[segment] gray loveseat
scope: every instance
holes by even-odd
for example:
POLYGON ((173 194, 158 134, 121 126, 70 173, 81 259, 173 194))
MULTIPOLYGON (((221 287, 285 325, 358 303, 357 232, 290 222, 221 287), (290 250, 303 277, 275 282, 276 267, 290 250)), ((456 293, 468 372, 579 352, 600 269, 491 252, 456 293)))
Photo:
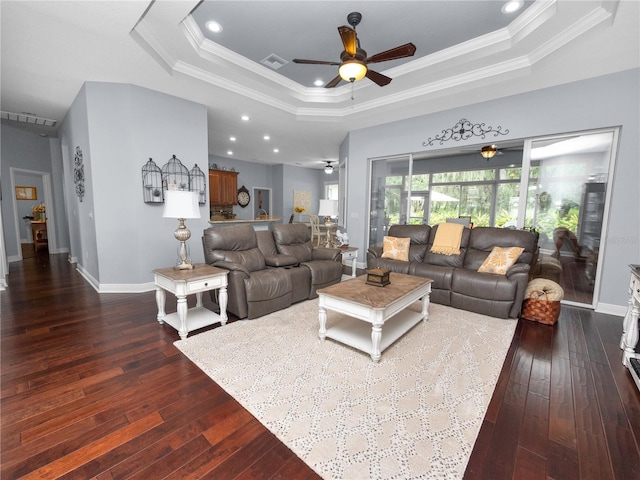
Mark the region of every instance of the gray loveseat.
POLYGON ((426 277, 433 279, 431 298, 433 302, 500 318, 518 318, 529 277, 529 271, 537 256, 537 237, 533 232, 489 227, 465 228, 462 235, 460 253, 456 255, 444 255, 430 252, 438 226, 420 225, 395 225, 390 227, 387 236, 410 238, 409 261, 382 258, 382 247, 369 247, 367 254, 367 268, 383 268, 395 272, 426 277), (477 272, 478 269, 491 252, 494 246, 503 247, 524 247, 523 251, 515 264, 510 267, 505 275, 477 272))
MULTIPOLYGON (((242 225, 211 227, 205 230, 202 238, 206 263, 229 271, 228 278, 228 302, 227 311, 241 319, 246 318, 253 319, 287 307, 294 303, 317 297, 315 290, 340 282, 342 274, 341 254, 339 249, 314 248, 311 243, 308 228, 302 224, 273 225, 273 231, 255 231, 251 225, 242 225)), ((215 302, 215 291, 210 295, 215 302)))

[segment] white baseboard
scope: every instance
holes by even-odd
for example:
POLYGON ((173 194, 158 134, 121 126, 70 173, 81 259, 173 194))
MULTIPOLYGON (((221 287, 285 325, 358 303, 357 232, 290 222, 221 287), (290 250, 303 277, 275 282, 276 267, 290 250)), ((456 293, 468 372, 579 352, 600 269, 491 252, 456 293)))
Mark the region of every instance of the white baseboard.
POLYGON ((81 265, 76 264, 76 269, 80 274, 96 291, 96 292, 100 293, 99 286, 99 284, 96 280, 92 275, 88 273, 88 271, 81 265))
POLYGON ((141 284, 100 284, 98 292, 101 293, 143 293, 153 291, 155 291, 155 284, 152 282, 141 284))
POLYGON ((617 316, 624 317, 627 311, 628 306, 623 306, 612 304, 598 303, 595 309, 596 312, 606 314, 617 316))

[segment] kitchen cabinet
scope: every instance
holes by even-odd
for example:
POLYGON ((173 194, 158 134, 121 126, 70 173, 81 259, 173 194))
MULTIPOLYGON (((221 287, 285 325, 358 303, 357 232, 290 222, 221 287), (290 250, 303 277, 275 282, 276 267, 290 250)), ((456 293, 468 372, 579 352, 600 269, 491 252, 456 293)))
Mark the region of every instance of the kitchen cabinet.
POLYGON ((221 170, 209 170, 209 185, 210 205, 223 206, 237 204, 237 180, 238 172, 221 170))

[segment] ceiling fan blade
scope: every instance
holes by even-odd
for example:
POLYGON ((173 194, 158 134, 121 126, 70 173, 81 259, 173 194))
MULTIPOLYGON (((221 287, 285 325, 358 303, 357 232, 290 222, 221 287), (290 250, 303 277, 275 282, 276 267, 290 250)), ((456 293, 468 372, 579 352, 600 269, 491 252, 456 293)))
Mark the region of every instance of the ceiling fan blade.
POLYGON ((416 50, 415 44, 411 43, 407 43, 407 44, 399 46, 383 52, 378 53, 366 59, 366 63, 374 63, 391 60, 403 58, 413 56, 416 50))
POLYGON ((357 38, 356 31, 351 28, 347 26, 337 27, 340 35, 344 46, 344 48, 348 55, 353 56, 356 54, 357 46, 357 38))
POLYGON ((338 75, 324 86, 324 88, 332 88, 338 85, 342 79, 340 76, 341 75, 338 75))
POLYGON ((292 62, 300 64, 310 64, 327 65, 331 65, 338 66, 342 64, 338 62, 324 61, 317 60, 297 59, 293 59, 292 62))
POLYGON ((368 69, 366 75, 367 79, 368 78, 380 86, 384 86, 390 83, 392 80, 391 78, 384 75, 378 72, 368 69))

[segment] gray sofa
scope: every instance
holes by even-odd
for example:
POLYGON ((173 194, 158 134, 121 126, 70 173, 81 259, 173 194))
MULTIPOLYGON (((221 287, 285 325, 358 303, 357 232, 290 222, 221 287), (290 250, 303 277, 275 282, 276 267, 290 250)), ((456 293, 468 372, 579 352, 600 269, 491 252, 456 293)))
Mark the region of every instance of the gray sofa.
MULTIPOLYGON (((250 224, 229 226, 211 227, 205 230, 202 239, 206 263, 229 271, 228 278, 228 300, 227 311, 240 319, 245 318, 253 319, 287 307, 293 303, 317 297, 316 290, 339 282, 342 275, 341 253, 339 249, 314 248, 311 243, 308 228, 302 224, 290 224, 274 225, 272 231, 255 231, 250 224)), ((216 301, 215 292, 211 292, 211 299, 216 301)))
POLYGON ((430 252, 438 226, 420 225, 394 225, 389 228, 387 236, 410 238, 409 260, 405 261, 382 258, 382 247, 369 247, 367 254, 367 268, 384 268, 394 272, 416 275, 433 279, 431 298, 433 302, 500 318, 517 318, 520 312, 525 290, 529 279, 529 272, 537 256, 537 237, 533 232, 489 227, 465 228, 461 239, 460 255, 443 255, 430 252), (505 275, 478 272, 477 270, 490 253, 494 246, 503 247, 524 247, 523 251, 515 264, 511 266, 505 275))

